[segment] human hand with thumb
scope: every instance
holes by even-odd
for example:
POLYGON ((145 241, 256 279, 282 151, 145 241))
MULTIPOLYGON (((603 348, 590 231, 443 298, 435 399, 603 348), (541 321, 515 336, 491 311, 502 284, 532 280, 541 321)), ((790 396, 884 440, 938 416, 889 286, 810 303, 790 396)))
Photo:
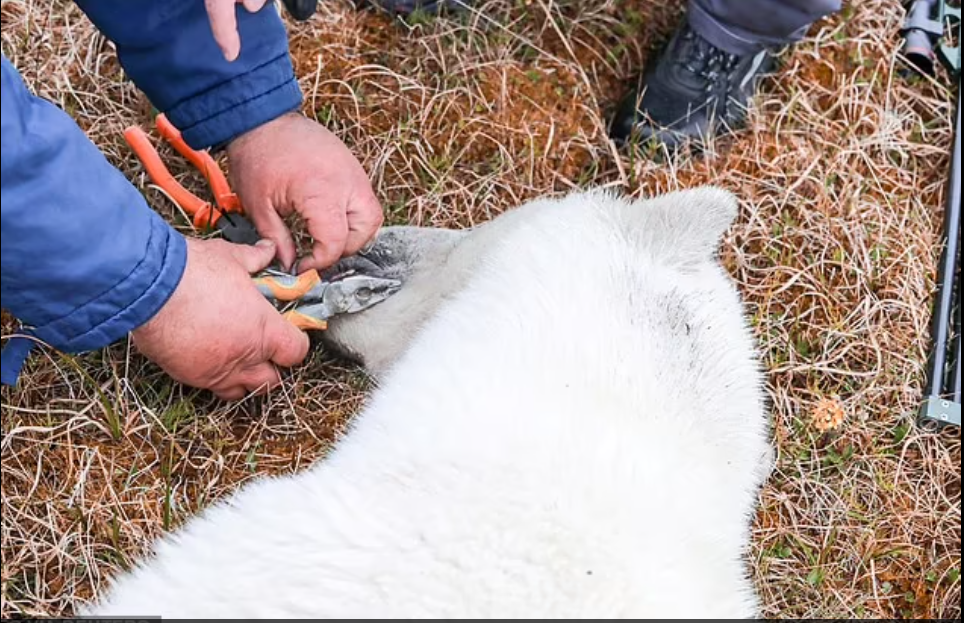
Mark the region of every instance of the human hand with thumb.
MULTIPOLYGON (((324 270, 342 258, 357 253, 372 240, 384 221, 383 209, 375 195, 371 181, 361 163, 339 137, 316 121, 296 112, 289 112, 234 137, 226 146, 230 177, 247 214, 261 236, 278 244, 278 260, 285 271, 300 272, 310 269, 324 270), (300 216, 313 240, 311 254, 298 261, 296 243, 284 219, 295 214, 300 216)), ((266 0, 205 0, 205 6, 213 36, 226 60, 233 63, 241 55, 242 43, 238 29, 238 11, 254 13, 265 9, 266 0)))
POLYGON ((255 286, 252 276, 272 263, 276 255, 276 244, 266 239, 253 246, 234 244, 219 240, 188 239, 187 265, 181 281, 169 300, 150 321, 132 332, 136 348, 177 381, 202 389, 209 389, 223 400, 238 400, 249 394, 262 393, 278 386, 281 381, 278 367, 291 367, 303 361, 309 350, 309 337, 285 319, 255 286))

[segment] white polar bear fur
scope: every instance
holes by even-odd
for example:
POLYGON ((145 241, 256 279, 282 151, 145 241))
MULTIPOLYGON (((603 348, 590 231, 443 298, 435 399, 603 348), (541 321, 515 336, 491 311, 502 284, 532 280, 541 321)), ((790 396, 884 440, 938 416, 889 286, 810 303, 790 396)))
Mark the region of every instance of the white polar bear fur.
MULTIPOLYGON (((715 257, 715 249, 736 215, 736 201, 725 191, 703 188, 630 203, 599 190, 534 201, 469 232, 437 233, 442 245, 411 254, 409 280, 396 297, 329 330, 375 372, 378 386, 332 454, 300 474, 256 480, 156 544, 156 554, 119 580, 87 614, 176 618, 742 618, 759 616, 759 605, 745 558, 758 490, 771 466, 763 384, 738 294, 715 257)), ((399 229, 417 238, 418 228, 399 229)))

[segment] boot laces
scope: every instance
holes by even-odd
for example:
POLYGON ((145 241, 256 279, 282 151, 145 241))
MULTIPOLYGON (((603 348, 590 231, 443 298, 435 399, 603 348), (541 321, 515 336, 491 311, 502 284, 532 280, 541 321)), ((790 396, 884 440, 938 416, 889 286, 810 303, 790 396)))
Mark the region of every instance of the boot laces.
POLYGON ((694 75, 706 81, 705 90, 709 93, 720 90, 729 95, 730 87, 729 76, 736 67, 740 60, 737 55, 720 50, 695 33, 692 29, 687 29, 684 35, 684 40, 688 43, 684 46, 685 54, 679 61, 681 65, 694 75))

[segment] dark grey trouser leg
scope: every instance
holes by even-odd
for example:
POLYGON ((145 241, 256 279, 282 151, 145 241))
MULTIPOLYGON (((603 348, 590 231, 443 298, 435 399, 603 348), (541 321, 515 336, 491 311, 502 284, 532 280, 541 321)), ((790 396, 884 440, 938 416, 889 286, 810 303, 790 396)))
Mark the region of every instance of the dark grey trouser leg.
POLYGON ((697 33, 714 45, 728 52, 740 55, 757 52, 767 46, 780 46, 800 41, 814 22, 841 9, 841 0, 689 0, 689 23, 697 33))

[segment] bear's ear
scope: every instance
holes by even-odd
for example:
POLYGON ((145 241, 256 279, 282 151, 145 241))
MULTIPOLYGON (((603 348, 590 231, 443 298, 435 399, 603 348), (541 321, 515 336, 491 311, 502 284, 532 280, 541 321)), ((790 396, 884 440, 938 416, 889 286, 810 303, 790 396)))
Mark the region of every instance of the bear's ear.
POLYGON ((738 201, 732 193, 714 186, 702 186, 691 189, 671 192, 654 198, 638 200, 628 206, 628 218, 632 236, 648 249, 668 259, 674 258, 685 264, 697 261, 705 261, 714 257, 725 234, 734 223, 738 215, 738 201))

